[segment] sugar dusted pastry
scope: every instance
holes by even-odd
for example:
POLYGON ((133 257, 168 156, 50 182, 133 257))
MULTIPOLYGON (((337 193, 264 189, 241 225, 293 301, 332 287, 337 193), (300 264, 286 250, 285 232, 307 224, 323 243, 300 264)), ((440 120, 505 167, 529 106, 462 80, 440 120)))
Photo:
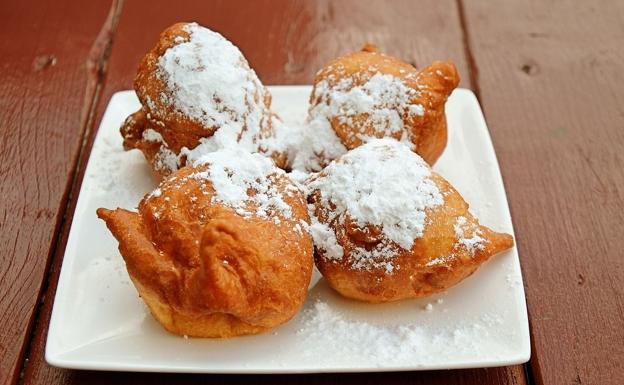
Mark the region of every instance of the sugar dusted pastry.
POLYGON ((222 148, 237 144, 251 152, 261 151, 270 155, 283 166, 287 156, 274 148, 275 138, 284 128, 278 117, 270 111, 271 95, 262 84, 238 48, 219 34, 194 23, 178 23, 163 31, 157 44, 143 59, 139 67, 135 81, 135 89, 142 106, 140 110, 128 117, 121 129, 125 149, 140 149, 156 173, 161 176, 168 175, 204 154, 222 148))
POLYGON ((119 249, 125 261, 130 277, 155 318, 169 331, 176 334, 200 337, 226 337, 263 332, 289 320, 303 304, 310 280, 313 263, 313 245, 308 229, 309 218, 303 193, 282 170, 276 168, 268 158, 238 149, 226 149, 208 154, 164 179, 158 188, 140 202, 138 211, 97 209, 98 216, 103 219, 119 243, 119 249))
POLYGON ((454 188, 405 145, 393 139, 373 139, 340 157, 308 180, 310 210, 313 214, 311 230, 316 248, 315 262, 320 271, 332 287, 346 297, 371 302, 381 302, 426 296, 449 288, 468 276, 493 255, 512 247, 513 241, 510 235, 495 232, 480 224, 468 210, 468 205, 454 188))
POLYGON ((337 59, 318 72, 314 81, 314 88, 310 97, 309 124, 300 153, 294 161, 294 168, 318 171, 335 158, 373 138, 391 137, 406 143, 428 163, 433 164, 441 154, 446 144, 447 130, 444 108, 447 98, 459 82, 459 76, 455 67, 451 62, 435 62, 418 72, 413 66, 395 58, 378 52, 376 47, 367 44, 361 51, 348 54, 337 59))

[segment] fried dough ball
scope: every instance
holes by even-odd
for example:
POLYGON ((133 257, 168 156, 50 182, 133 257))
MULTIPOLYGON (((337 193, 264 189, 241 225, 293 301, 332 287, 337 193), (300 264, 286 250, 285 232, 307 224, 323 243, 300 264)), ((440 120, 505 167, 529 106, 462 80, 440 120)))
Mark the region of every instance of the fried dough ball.
POLYGON ((375 46, 368 44, 360 51, 348 54, 335 60, 316 74, 313 91, 310 97, 309 122, 309 135, 304 141, 304 149, 295 161, 295 168, 319 171, 331 161, 347 151, 357 147, 373 138, 391 137, 409 144, 428 164, 434 164, 443 151, 447 140, 447 127, 444 107, 448 97, 459 84, 459 75, 453 63, 437 61, 419 71, 411 65, 391 56, 379 52, 375 46))
POLYGON ((127 118, 121 128, 125 150, 136 149, 141 150, 157 175, 166 176, 206 153, 237 144, 251 152, 261 151, 273 157, 280 167, 284 166, 286 156, 263 142, 271 140, 283 126, 278 117, 270 111, 271 95, 263 85, 238 48, 221 35, 195 23, 177 23, 163 31, 157 44, 143 59, 138 69, 134 87, 141 104, 141 109, 127 118))
POLYGON ((303 304, 311 277, 313 262, 313 248, 308 226, 309 219, 304 194, 283 171, 275 168, 270 160, 258 154, 251 154, 239 149, 225 149, 205 155, 193 164, 182 168, 161 182, 160 186, 141 201, 137 213, 122 209, 111 210, 100 208, 97 212, 119 243, 119 249, 133 283, 155 318, 167 330, 174 334, 198 337, 227 337, 264 332, 291 319, 303 304))
POLYGON ((492 256, 513 246, 512 236, 495 232, 480 224, 468 210, 468 205, 454 188, 405 145, 389 138, 372 140, 342 156, 307 181, 309 210, 313 214, 311 230, 316 248, 315 263, 330 286, 346 297, 369 302, 383 302, 427 296, 448 289, 473 273, 478 267, 492 256))

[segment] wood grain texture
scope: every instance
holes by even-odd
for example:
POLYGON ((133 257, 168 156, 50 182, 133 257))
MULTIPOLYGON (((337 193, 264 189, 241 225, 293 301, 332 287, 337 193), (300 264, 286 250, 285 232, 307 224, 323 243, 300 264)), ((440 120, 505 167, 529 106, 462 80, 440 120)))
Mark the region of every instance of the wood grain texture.
MULTIPOLYGON (((219 31, 240 47, 265 84, 308 84, 317 70, 326 62, 343 53, 357 49, 366 41, 373 41, 386 51, 421 66, 435 59, 449 58, 455 61, 464 77, 463 86, 470 86, 458 10, 455 1, 429 1, 417 7, 410 1, 394 2, 391 9, 382 1, 299 2, 289 1, 261 1, 255 2, 237 1, 185 2, 145 1, 134 0, 125 3, 108 67, 107 81, 102 93, 97 115, 99 119, 111 95, 116 91, 131 88, 137 65, 145 52, 153 46, 160 31, 176 21, 193 20, 219 31)), ((46 335, 56 283, 71 219, 71 215, 62 231, 62 240, 54 259, 49 288, 35 332, 23 381, 24 384, 100 384, 117 383, 121 384, 222 383, 305 383, 310 384, 331 383, 463 384, 489 384, 522 385, 526 383, 522 366, 473 370, 349 375, 265 376, 184 375, 160 374, 121 373, 63 370, 48 366, 43 359, 46 335)), ((87 159, 82 159, 78 181, 84 171, 87 159)), ((90 135, 87 148, 92 144, 94 135, 90 135)), ((68 212, 73 213, 75 196, 68 212)))
POLYGON ((624 272, 622 261, 624 246, 624 129, 624 50, 624 3, 616 1, 591 2, 506 2, 504 7, 489 1, 467 1, 464 6, 470 45, 477 66, 480 95, 505 180, 521 256, 531 322, 533 346, 532 370, 537 384, 621 384, 624 378, 624 272))
POLYGON ((91 109, 97 74, 92 71, 97 67, 92 46, 109 8, 109 4, 96 4, 84 9, 77 9, 71 1, 33 1, 0 2, 0 175, 2 179, 0 186, 0 316, 0 385, 17 382, 23 354, 29 342, 30 329, 39 304, 39 297, 48 264, 48 257, 56 244, 56 237, 66 206, 68 189, 75 173, 78 155, 81 148, 84 123, 91 109))
POLYGON ((422 67, 437 59, 451 59, 456 63, 461 74, 465 74, 462 86, 470 86, 456 3, 450 0, 440 1, 429 0, 417 6, 409 0, 394 1, 389 8, 384 1, 318 1, 262 0, 250 2, 221 0, 208 2, 178 1, 174 6, 166 0, 148 1, 128 1, 124 8, 111 63, 108 92, 131 88, 138 64, 145 53, 154 46, 161 30, 178 21, 195 21, 221 33, 239 47, 264 84, 311 84, 316 71, 336 57, 361 48, 367 42, 374 42, 384 51, 422 67))
POLYGON ((511 368, 498 368, 448 371, 373 373, 345 374, 270 375, 226 375, 184 374, 130 373, 100 372, 91 371, 61 370, 49 371, 45 377, 37 379, 36 383, 32 377, 26 377, 24 383, 59 384, 86 384, 90 385, 127 384, 144 384, 155 385, 186 384, 191 385, 208 383, 212 385, 267 384, 275 385, 296 384, 314 385, 331 384, 341 385, 345 384, 372 385, 376 384, 443 385, 455 384, 460 385, 492 385, 497 384, 522 385, 526 384, 523 372, 511 368))

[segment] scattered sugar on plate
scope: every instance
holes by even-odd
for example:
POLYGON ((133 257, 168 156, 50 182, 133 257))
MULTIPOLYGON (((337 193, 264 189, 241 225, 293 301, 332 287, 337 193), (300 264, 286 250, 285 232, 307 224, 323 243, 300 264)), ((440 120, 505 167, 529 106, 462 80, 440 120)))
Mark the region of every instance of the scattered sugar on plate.
POLYGON ((489 328, 502 322, 502 317, 490 314, 479 317, 468 317, 442 327, 431 327, 419 320, 415 313, 413 321, 394 323, 381 323, 363 319, 318 298, 309 300, 306 307, 298 317, 303 327, 299 328, 296 333, 302 344, 307 347, 303 355, 316 360, 326 360, 334 365, 343 360, 349 363, 354 355, 362 365, 376 364, 386 365, 422 364, 432 361, 436 361, 450 349, 467 356, 476 357, 488 354, 487 349, 483 350, 473 342, 487 335, 489 328))
POLYGON ((131 202, 127 206, 138 203, 146 192, 154 187, 154 182, 142 154, 137 151, 124 151, 120 134, 116 131, 114 136, 100 138, 94 143, 86 176, 90 183, 86 183, 84 188, 105 195, 103 206, 110 206, 117 205, 121 202, 131 202), (119 171, 125 168, 132 168, 135 174, 131 177, 119 171), (146 184, 143 176, 150 176, 146 184))

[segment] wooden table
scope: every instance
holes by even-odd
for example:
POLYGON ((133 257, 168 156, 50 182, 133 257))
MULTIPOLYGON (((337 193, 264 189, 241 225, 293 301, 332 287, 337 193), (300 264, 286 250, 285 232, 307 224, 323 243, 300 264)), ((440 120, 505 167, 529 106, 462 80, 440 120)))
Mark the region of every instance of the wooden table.
POLYGON ((0 384, 58 383, 71 384, 124 383, 289 383, 506 384, 621 384, 624 379, 624 52, 624 1, 583 2, 430 0, 424 1, 147 1, 77 1, 11 0, 0 3, 0 336, 0 384), (77 196, 95 132, 110 97, 114 92, 130 88, 139 59, 155 42, 159 31, 173 22, 194 20, 221 32, 240 47, 265 84, 309 84, 316 70, 329 60, 369 41, 419 67, 435 59, 453 59, 463 75, 462 86, 474 89, 483 107, 504 177, 520 251, 530 318, 533 355, 529 365, 471 370, 350 375, 227 376, 112 373, 62 370, 46 365, 43 356, 47 329, 61 262, 77 196))

